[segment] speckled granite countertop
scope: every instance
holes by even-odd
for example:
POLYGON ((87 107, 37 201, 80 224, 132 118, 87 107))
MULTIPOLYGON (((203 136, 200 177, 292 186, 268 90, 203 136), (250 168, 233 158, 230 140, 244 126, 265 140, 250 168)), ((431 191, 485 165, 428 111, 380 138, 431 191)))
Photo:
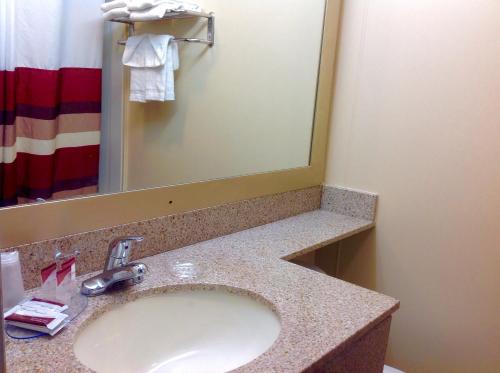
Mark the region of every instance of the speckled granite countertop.
POLYGON ((365 230, 370 229, 374 224, 370 221, 346 216, 327 211, 318 210, 276 222, 147 258, 141 261, 149 266, 150 272, 143 283, 124 291, 89 299, 89 305, 80 317, 53 339, 43 338, 29 342, 21 342, 8 339, 6 348, 8 372, 85 372, 90 371, 78 362, 73 352, 73 342, 80 328, 97 315, 113 305, 148 294, 174 290, 180 287, 197 287, 206 285, 239 288, 246 292, 259 294, 273 305, 281 320, 281 332, 279 338, 269 350, 250 363, 236 370, 240 372, 301 372, 316 362, 334 356, 369 329, 393 313, 399 306, 399 302, 394 299, 310 270, 283 260, 292 258, 365 230), (187 276, 181 279, 175 269, 176 265, 188 263, 195 269, 187 276))

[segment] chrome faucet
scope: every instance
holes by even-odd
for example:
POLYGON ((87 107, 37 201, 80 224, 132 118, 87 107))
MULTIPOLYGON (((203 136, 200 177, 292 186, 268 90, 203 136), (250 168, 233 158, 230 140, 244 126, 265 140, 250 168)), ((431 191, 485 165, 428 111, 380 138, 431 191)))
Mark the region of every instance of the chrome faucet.
POLYGON ((141 242, 145 238, 138 236, 129 236, 115 239, 110 243, 107 258, 103 272, 100 274, 84 281, 81 286, 81 293, 87 296, 94 296, 101 295, 113 285, 119 283, 137 284, 142 282, 147 268, 143 263, 129 263, 132 247, 134 242, 141 242))

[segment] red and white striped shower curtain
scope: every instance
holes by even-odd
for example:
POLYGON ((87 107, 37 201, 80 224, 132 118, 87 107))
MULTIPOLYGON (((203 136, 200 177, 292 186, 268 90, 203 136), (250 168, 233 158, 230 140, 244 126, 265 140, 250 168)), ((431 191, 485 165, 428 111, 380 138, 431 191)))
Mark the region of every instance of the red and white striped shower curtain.
POLYGON ((99 7, 103 0, 0 0, 0 207, 31 201, 38 198, 49 199, 97 192, 98 181, 101 107, 102 25, 99 7))

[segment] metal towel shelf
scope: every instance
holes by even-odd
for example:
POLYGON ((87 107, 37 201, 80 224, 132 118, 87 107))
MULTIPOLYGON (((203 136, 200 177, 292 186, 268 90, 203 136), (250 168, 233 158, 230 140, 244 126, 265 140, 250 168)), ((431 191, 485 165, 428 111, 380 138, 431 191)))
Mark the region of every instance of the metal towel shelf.
MULTIPOLYGON (((148 21, 133 21, 127 18, 118 18, 110 20, 112 22, 122 23, 128 25, 128 32, 129 36, 135 35, 135 22, 156 22, 169 19, 192 18, 206 18, 208 22, 207 29, 207 39, 191 38, 174 38, 175 41, 193 43, 198 43, 205 44, 211 47, 215 44, 215 13, 210 13, 187 11, 176 11, 166 13, 164 17, 160 19, 156 20, 148 21)), ((117 43, 121 45, 126 45, 126 40, 122 40, 117 43)))

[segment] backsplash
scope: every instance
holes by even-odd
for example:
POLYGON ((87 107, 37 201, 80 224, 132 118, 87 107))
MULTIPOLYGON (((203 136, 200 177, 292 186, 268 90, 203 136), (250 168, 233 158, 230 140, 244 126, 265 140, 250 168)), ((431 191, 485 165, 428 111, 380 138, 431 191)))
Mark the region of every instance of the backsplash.
POLYGON ((321 204, 321 209, 357 218, 373 221, 375 220, 376 209, 377 205, 378 195, 374 193, 370 193, 336 186, 325 186, 323 188, 321 204))
POLYGON ((113 238, 126 235, 141 235, 145 237, 144 243, 136 245, 133 255, 133 260, 150 256, 239 231, 266 224, 320 208, 321 201, 322 187, 318 186, 305 189, 252 199, 194 211, 152 219, 44 241, 17 247, 13 247, 0 250, 1 252, 16 250, 20 253, 24 283, 27 289, 39 286, 39 270, 52 262, 55 250, 59 249, 63 252, 70 252, 78 248, 81 253, 77 263, 78 275, 86 274, 103 268, 109 244, 113 238))

